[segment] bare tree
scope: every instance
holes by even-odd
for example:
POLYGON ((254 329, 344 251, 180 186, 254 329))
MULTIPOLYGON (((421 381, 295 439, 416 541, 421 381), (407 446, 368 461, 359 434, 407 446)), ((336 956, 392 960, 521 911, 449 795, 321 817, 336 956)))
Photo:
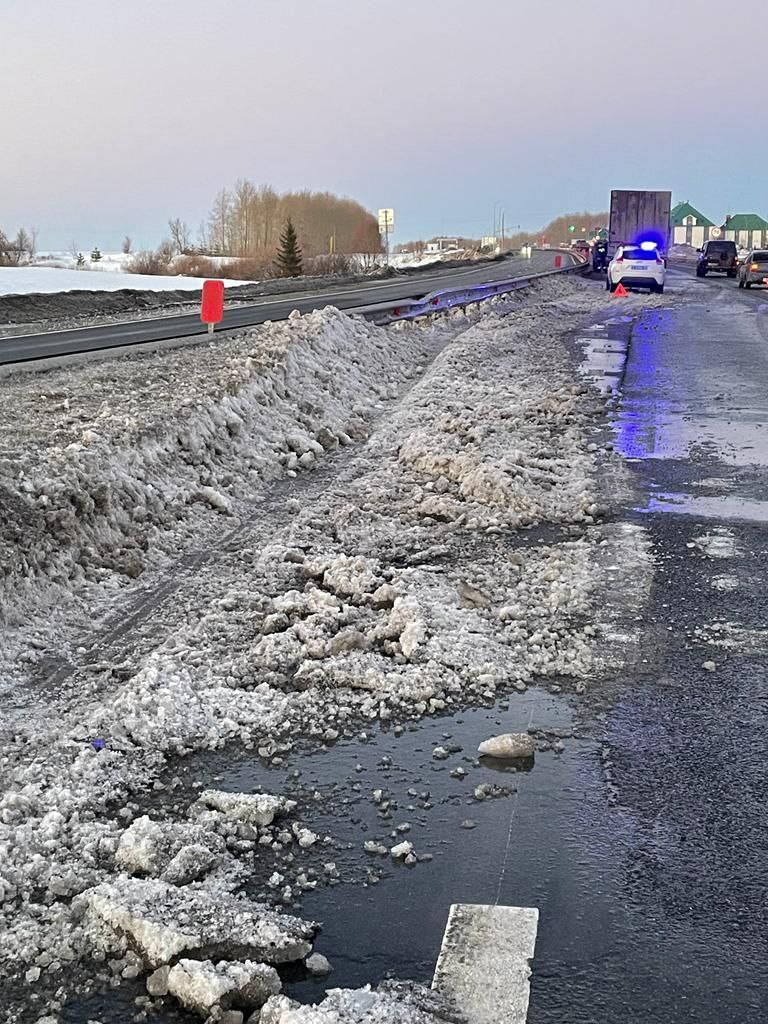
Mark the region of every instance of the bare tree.
POLYGON ((170 235, 170 239, 175 248, 175 254, 181 254, 185 253, 190 249, 191 243, 191 234, 189 226, 180 218, 169 219, 168 224, 170 235))
POLYGON ((130 236, 126 235, 123 241, 122 246, 122 250, 123 254, 127 255, 131 253, 132 249, 132 241, 130 236))
POLYGON ((170 237, 162 240, 156 251, 158 256, 166 265, 170 263, 177 254, 176 244, 170 237))
POLYGON ((17 264, 31 259, 34 254, 34 242, 32 236, 23 226, 18 232, 14 243, 17 255, 17 264))
POLYGON ((14 238, 10 238, 0 229, 0 265, 9 266, 17 266, 30 260, 35 250, 35 243, 33 235, 21 227, 14 238))
POLYGON ((209 216, 208 227, 208 238, 210 250, 216 254, 228 254, 229 248, 230 225, 232 204, 231 195, 225 187, 216 196, 213 207, 209 216))
POLYGON ((7 265, 11 261, 9 256, 11 245, 10 241, 4 232, 0 228, 0 266, 7 265))

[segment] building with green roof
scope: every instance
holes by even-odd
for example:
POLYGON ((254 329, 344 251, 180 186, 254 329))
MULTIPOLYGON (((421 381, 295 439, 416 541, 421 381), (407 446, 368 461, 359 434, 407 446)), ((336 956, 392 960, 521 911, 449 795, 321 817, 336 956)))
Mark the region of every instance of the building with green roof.
POLYGON ((721 232, 712 221, 686 201, 675 205, 671 212, 671 220, 674 244, 691 246, 699 249, 710 237, 717 237, 721 232))
POLYGON ((727 216, 722 227, 725 238, 736 242, 737 246, 747 249, 768 248, 768 221, 757 214, 736 214, 727 216))

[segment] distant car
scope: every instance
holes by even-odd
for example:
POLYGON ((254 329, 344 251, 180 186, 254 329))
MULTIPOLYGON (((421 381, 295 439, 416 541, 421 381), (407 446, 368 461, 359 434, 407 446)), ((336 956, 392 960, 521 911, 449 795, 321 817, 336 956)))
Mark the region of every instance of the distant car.
POLYGON ((735 242, 724 240, 709 240, 698 251, 696 273, 697 277, 704 277, 710 272, 719 272, 726 273, 729 278, 736 278, 738 256, 735 242))
POLYGON ((647 288, 652 292, 663 294, 666 274, 665 262, 657 246, 647 243, 639 245, 622 245, 618 247, 614 256, 608 266, 606 289, 614 292, 620 283, 626 288, 647 288))
POLYGON ((571 242, 569 247, 571 251, 577 253, 585 259, 590 261, 591 253, 591 247, 589 242, 585 239, 578 239, 571 242))
POLYGON ((754 250, 748 254, 738 271, 738 287, 747 289, 751 288, 753 284, 762 285, 768 284, 768 250, 754 250))

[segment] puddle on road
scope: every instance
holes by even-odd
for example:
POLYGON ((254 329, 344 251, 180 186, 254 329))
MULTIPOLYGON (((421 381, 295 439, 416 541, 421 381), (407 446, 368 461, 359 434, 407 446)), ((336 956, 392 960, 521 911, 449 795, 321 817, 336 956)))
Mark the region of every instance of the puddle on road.
MULTIPOLYGON (((300 895, 297 905, 285 908, 323 923, 315 948, 328 957, 335 969, 329 979, 314 979, 301 969, 285 972, 284 991, 303 1002, 319 1001, 327 987, 374 984, 389 975, 430 982, 451 902, 503 904, 538 907, 542 915, 534 971, 550 972, 588 941, 600 956, 608 942, 591 916, 618 913, 604 897, 616 884, 611 829, 595 829, 595 820, 605 816, 602 769, 595 740, 575 737, 570 699, 538 688, 492 706, 409 724, 401 734, 375 723, 366 728, 367 738, 342 739, 327 748, 292 751, 279 766, 266 764, 253 753, 230 751, 190 756, 172 770, 185 781, 175 800, 188 789, 192 801, 196 796, 195 782, 232 791, 266 790, 294 797, 299 805, 294 818, 331 842, 291 851, 303 867, 335 862, 341 881, 300 895), (563 752, 538 751, 531 771, 476 757, 478 743, 494 734, 530 728, 563 737, 563 752), (431 854, 432 860, 407 867, 391 857, 365 854, 363 843, 374 839, 389 848, 407 838, 417 854, 431 854), (509 789, 509 794, 478 800, 473 793, 483 782, 509 789), (372 794, 382 788, 392 816, 382 820, 372 794), (435 760, 431 754, 437 745, 456 749, 446 760, 435 760), (408 823, 410 830, 398 833, 396 825, 408 823)), ((94 1018, 127 1024, 137 1010, 133 999, 144 992, 142 981, 70 1003, 61 1017, 66 1024, 82 1024, 94 1018)), ((259 875, 282 869, 269 848, 263 849, 259 875)), ((194 1020, 175 1009, 152 1016, 161 1023, 194 1020)), ((254 897, 265 890, 261 879, 246 890, 254 897)))
MULTIPOLYGON (((745 378, 733 348, 716 350, 727 354, 715 374, 708 364, 713 352, 703 347, 694 363, 682 354, 692 342, 687 335, 701 327, 692 320, 696 312, 675 309, 645 310, 634 328, 621 408, 615 423, 618 450, 628 458, 667 460, 711 460, 737 466, 768 465, 768 409, 761 377, 762 368, 752 377, 745 378)), ((724 330, 740 331, 746 353, 753 347, 761 352, 763 343, 746 323, 725 321, 723 325, 714 324, 709 344, 724 330)))
POLYGON ((661 492, 649 498, 648 504, 635 510, 642 512, 670 512, 703 518, 745 520, 763 523, 768 522, 768 501, 753 500, 731 495, 703 497, 684 493, 661 492))

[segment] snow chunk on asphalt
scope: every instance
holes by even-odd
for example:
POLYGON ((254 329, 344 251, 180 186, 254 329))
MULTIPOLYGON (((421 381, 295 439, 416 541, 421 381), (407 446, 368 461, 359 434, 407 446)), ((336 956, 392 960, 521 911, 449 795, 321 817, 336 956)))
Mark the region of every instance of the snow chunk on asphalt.
POLYGON ((193 824, 157 823, 145 815, 135 820, 120 838, 115 857, 117 867, 131 874, 143 874, 162 877, 173 884, 184 884, 200 878, 210 870, 225 851, 225 843, 221 837, 210 831, 193 824))
POLYGON ((329 961, 324 955, 318 953, 314 953, 306 959, 306 967, 312 975, 319 976, 330 974, 332 971, 332 967, 329 961))
POLYGON ((276 817, 289 813, 296 807, 296 802, 283 797, 264 793, 253 794, 235 793, 216 790, 205 790, 200 794, 197 804, 200 808, 214 809, 227 819, 245 822, 255 826, 266 826, 271 824, 276 817))
POLYGON ((409 841, 406 840, 401 843, 394 846, 390 849, 391 856, 397 859, 406 857, 413 851, 413 844, 409 841))
POLYGON ((114 945, 115 938, 126 937, 142 956, 147 966, 155 969, 183 953, 234 959, 250 959, 275 964, 302 959, 309 953, 317 925, 293 916, 277 913, 267 906, 220 891, 180 889, 158 880, 144 880, 120 877, 113 883, 104 883, 82 894, 94 926, 105 925, 109 928, 105 937, 110 948, 114 945))
POLYGON ((492 737, 480 743, 478 750, 479 754, 503 759, 532 758, 535 754, 535 740, 526 733, 509 733, 492 737))
POLYGON ((283 996, 271 997, 261 1010, 260 1024, 467 1024, 466 1020, 444 997, 421 986, 408 983, 384 982, 375 992, 368 986, 361 989, 330 989, 322 1003, 312 1006, 302 1006, 283 996))
POLYGON ((209 960, 201 961, 182 958, 170 971, 168 978, 168 991, 186 1008, 206 1016, 215 1008, 225 1010, 235 1006, 246 1008, 260 1007, 272 996, 280 993, 281 983, 275 968, 262 963, 221 961, 215 964, 209 960))

